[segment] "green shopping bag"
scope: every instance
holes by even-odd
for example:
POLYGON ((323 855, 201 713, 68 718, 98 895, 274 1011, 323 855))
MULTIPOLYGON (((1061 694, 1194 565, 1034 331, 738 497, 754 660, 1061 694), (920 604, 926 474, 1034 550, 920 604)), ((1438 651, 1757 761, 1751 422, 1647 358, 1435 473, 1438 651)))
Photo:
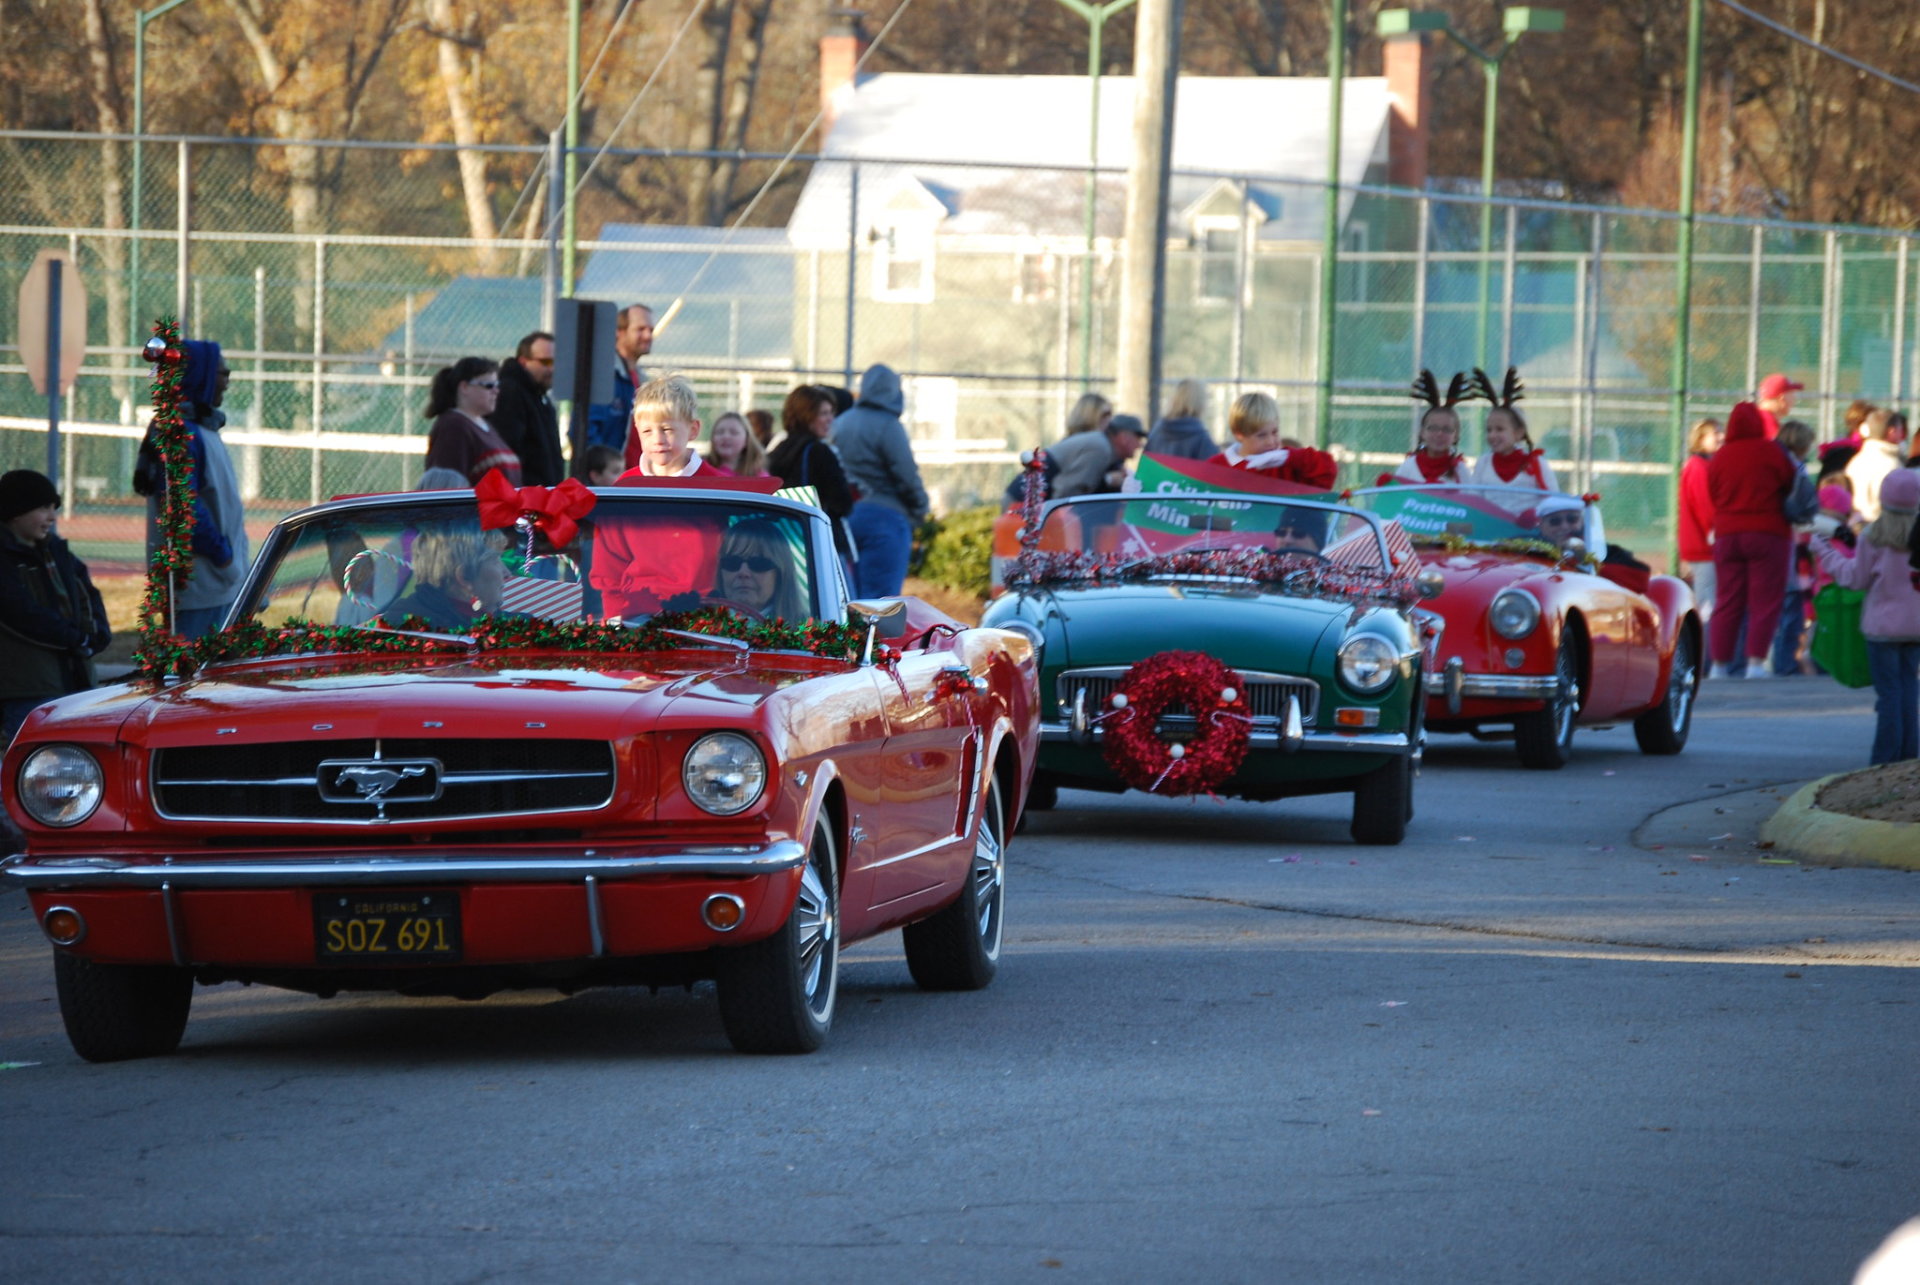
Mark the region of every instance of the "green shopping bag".
POLYGON ((1871 685, 1867 646, 1860 625, 1864 593, 1831 583, 1819 589, 1814 598, 1815 622, 1810 652, 1813 659, 1842 685, 1861 689, 1871 685))

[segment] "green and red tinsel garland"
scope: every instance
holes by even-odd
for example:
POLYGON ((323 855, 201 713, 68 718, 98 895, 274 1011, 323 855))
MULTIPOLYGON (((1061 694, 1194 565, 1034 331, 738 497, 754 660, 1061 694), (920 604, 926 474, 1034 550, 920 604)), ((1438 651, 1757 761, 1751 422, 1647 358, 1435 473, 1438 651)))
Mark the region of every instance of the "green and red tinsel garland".
MULTIPOLYGON (((758 622, 721 607, 704 607, 692 612, 659 614, 640 626, 513 617, 476 618, 466 640, 387 631, 365 626, 325 626, 310 622, 290 622, 273 628, 249 619, 217 634, 189 642, 170 636, 138 655, 137 678, 187 677, 204 665, 279 655, 347 654, 416 656, 503 652, 634 654, 688 649, 687 633, 739 640, 758 650, 801 651, 831 659, 857 658, 866 636, 865 630, 838 623, 758 622)), ((426 623, 410 617, 395 627, 428 631, 426 623)))
MULTIPOLYGON (((481 651, 639 653, 687 648, 689 642, 671 631, 740 640, 755 649, 809 652, 828 659, 856 659, 864 643, 866 631, 838 623, 755 622, 719 606, 658 615, 640 627, 514 617, 477 619, 468 634, 472 643, 358 626, 326 626, 311 622, 292 622, 273 628, 249 619, 221 632, 195 640, 182 639, 172 628, 174 594, 192 573, 191 533, 194 523, 188 431, 181 413, 185 360, 176 320, 163 316, 141 355, 153 365, 151 395, 154 413, 150 430, 166 479, 159 501, 159 532, 142 601, 132 677, 147 680, 188 676, 212 662, 297 654, 420 655, 481 651)), ((395 625, 426 631, 425 623, 414 620, 395 625)))
POLYGON ((150 389, 154 413, 150 430, 166 481, 158 497, 158 538, 149 562, 147 583, 141 606, 138 630, 141 642, 134 655, 137 672, 168 672, 163 658, 179 652, 183 643, 171 630, 174 591, 191 575, 193 561, 189 542, 194 521, 187 431, 180 411, 185 362, 177 321, 168 315, 155 323, 152 336, 141 355, 154 365, 150 389))

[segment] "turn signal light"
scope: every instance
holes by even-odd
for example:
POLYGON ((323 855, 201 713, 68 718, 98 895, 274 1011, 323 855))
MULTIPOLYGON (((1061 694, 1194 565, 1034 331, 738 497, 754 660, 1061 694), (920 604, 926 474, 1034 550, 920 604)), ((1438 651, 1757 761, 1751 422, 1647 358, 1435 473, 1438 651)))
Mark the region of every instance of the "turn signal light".
POLYGON ((86 924, 79 912, 67 906, 56 906, 48 910, 42 921, 43 931, 54 944, 60 946, 72 946, 77 944, 86 936, 86 924))
POLYGON ((1379 723, 1379 710, 1370 708, 1344 707, 1335 710, 1335 722, 1338 727, 1376 727, 1379 723))
POLYGON ((713 894, 706 899, 701 910, 703 921, 712 929, 719 932, 728 932, 739 926, 744 919, 745 906, 742 899, 731 894, 713 894))

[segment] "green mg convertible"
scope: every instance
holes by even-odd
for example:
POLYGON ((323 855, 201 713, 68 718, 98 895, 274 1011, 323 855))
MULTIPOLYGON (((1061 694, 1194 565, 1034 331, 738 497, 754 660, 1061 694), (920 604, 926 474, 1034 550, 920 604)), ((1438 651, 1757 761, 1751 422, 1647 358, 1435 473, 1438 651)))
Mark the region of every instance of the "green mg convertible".
POLYGON ((1423 613, 1416 612, 1418 562, 1398 527, 1337 503, 1246 494, 1080 496, 1029 509, 1020 557, 1008 575, 1008 593, 991 604, 982 623, 1026 634, 1041 658, 1041 745, 1028 807, 1053 807, 1060 787, 1116 792, 1137 789, 1171 796, 1208 793, 1260 800, 1323 793, 1352 793, 1351 837, 1362 844, 1398 844, 1405 835, 1422 743, 1423 613))

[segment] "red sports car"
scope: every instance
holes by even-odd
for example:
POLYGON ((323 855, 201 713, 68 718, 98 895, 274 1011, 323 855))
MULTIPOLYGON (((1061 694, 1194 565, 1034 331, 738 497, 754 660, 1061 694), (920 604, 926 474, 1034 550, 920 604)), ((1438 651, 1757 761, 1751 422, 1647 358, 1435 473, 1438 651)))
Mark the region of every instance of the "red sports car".
POLYGON ((91 1061, 168 1053, 181 1041, 195 983, 257 982, 320 994, 366 989, 473 998, 503 988, 716 982, 722 1025, 741 1051, 811 1051, 833 1022, 841 944, 901 927, 911 974, 928 989, 979 989, 994 977, 1003 935, 1005 847, 1035 764, 1037 689, 1032 646, 1020 634, 964 627, 910 599, 848 603, 826 517, 811 505, 757 493, 668 487, 601 489, 585 517, 552 524, 536 500, 504 531, 471 491, 338 500, 288 517, 269 536, 225 629, 182 652, 175 640, 144 650, 136 681, 67 698, 36 710, 4 758, 7 805, 27 844, 4 868, 51 940, 61 1009, 73 1047, 91 1061))
POLYGON ((1391 486, 1356 491, 1351 503, 1397 521, 1417 546, 1428 592, 1429 668, 1426 677, 1428 731, 1513 738, 1524 767, 1557 770, 1569 760, 1574 728, 1631 722, 1639 748, 1647 754, 1676 754, 1685 747, 1701 671, 1703 631, 1689 587, 1677 578, 1653 574, 1628 553, 1606 542, 1597 500, 1515 487, 1391 486))

